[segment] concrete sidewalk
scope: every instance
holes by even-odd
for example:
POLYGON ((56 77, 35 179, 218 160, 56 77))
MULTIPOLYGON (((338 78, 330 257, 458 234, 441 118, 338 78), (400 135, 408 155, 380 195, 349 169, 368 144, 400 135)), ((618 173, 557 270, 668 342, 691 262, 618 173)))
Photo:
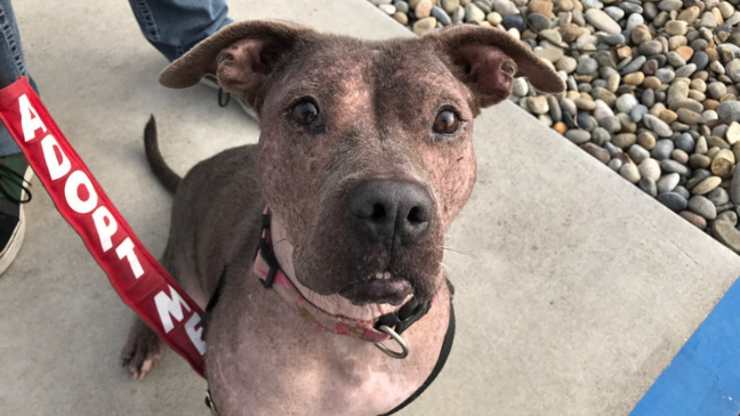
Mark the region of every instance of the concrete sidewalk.
MULTIPOLYGON (((446 262, 457 291, 458 334, 449 364, 434 386, 403 415, 626 415, 740 272, 740 258, 666 209, 512 104, 504 102, 478 119, 476 139, 479 162, 479 182, 474 196, 449 237, 446 262)), ((236 107, 218 108, 214 91, 199 87, 177 92, 157 86, 156 77, 166 62, 142 38, 126 2, 26 0, 15 4, 31 70, 53 115, 143 241, 156 255, 164 248, 171 199, 147 171, 140 141, 143 125, 151 112, 158 116, 163 153, 180 172, 222 148, 256 140, 259 131, 236 107)), ((0 283, 0 415, 206 415, 203 400, 205 385, 173 352, 165 355, 162 367, 141 383, 129 381, 117 363, 131 317, 73 232, 56 212, 37 183, 32 204, 26 208, 30 222, 24 250, 0 283)), ((246 0, 232 3, 232 16, 237 19, 290 18, 324 30, 375 38, 410 34, 364 0, 246 0)))

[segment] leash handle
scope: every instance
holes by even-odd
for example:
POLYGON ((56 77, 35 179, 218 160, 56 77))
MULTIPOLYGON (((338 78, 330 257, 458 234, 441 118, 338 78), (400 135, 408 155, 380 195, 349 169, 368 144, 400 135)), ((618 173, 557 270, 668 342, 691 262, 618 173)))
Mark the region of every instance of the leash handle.
POLYGON ((20 148, 59 212, 80 237, 90 253, 107 275, 111 284, 123 301, 176 352, 186 359, 197 373, 204 377, 204 357, 206 346, 203 337, 204 312, 146 249, 67 140, 24 76, 9 86, 0 90, 0 118, 20 148))

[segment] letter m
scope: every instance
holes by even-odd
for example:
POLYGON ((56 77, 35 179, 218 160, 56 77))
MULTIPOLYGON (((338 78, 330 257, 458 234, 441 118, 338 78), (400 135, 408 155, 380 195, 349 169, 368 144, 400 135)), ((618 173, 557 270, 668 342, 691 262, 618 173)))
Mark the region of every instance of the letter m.
POLYGON ((191 309, 187 304, 171 286, 168 286, 170 294, 169 296, 163 291, 161 291, 155 295, 154 299, 157 311, 165 333, 168 333, 174 328, 173 317, 178 323, 184 319, 184 314, 183 309, 189 313, 191 309))

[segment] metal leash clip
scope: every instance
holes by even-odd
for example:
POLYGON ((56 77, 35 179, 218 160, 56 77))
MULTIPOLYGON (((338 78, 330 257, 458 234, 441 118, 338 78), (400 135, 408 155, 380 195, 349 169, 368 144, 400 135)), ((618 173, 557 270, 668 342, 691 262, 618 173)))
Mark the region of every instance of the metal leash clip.
POLYGON ((393 358, 399 359, 403 359, 407 357, 409 352, 409 347, 406 341, 392 328, 386 325, 380 325, 377 329, 383 332, 390 336, 398 345, 401 349, 400 352, 387 347, 382 343, 380 342, 373 344, 384 353, 393 358))

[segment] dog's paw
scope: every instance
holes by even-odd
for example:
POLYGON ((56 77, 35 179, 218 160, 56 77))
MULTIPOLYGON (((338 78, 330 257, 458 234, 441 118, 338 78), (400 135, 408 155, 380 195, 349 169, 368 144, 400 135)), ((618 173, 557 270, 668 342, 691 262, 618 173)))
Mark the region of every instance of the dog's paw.
POLYGON ((127 370, 131 377, 136 380, 141 380, 159 364, 161 353, 161 341, 158 336, 141 322, 136 322, 131 329, 128 340, 121 353, 121 364, 123 368, 127 370))

